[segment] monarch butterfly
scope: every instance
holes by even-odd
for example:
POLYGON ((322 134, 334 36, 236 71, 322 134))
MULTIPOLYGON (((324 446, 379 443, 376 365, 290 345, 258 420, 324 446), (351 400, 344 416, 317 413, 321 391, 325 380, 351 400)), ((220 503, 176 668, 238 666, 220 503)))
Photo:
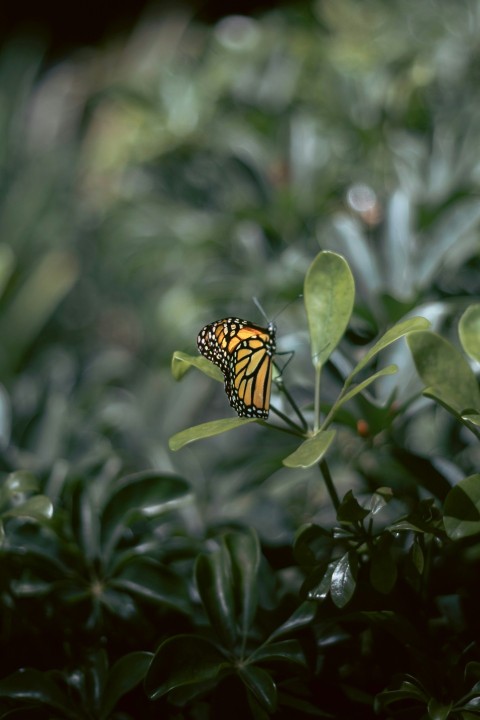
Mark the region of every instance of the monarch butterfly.
POLYGON ((273 356, 276 350, 275 334, 277 330, 272 322, 265 329, 249 321, 238 318, 225 318, 205 326, 200 332, 197 338, 197 345, 200 353, 220 368, 224 376, 226 393, 230 403, 239 416, 267 418, 269 413, 273 356))

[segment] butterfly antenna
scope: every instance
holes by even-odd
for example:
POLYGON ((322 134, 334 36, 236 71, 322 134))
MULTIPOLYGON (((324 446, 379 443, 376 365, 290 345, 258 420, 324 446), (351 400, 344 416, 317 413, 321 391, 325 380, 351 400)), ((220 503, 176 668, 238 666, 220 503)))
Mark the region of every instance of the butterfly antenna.
POLYGON ((257 308, 260 312, 268 324, 270 320, 266 314, 260 302, 257 297, 253 296, 253 301, 257 308))

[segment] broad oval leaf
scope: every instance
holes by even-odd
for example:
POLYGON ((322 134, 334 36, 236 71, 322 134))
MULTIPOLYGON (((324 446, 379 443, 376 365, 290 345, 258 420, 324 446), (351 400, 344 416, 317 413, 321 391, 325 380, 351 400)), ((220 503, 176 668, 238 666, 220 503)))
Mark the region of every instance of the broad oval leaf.
POLYGON ((3 517, 28 517, 39 521, 51 519, 53 515, 53 505, 50 499, 44 495, 37 495, 30 498, 13 508, 4 513, 3 517))
POLYGON ((450 490, 446 498, 444 508, 444 524, 446 532, 451 539, 457 540, 480 533, 480 474, 475 474, 462 480, 450 490))
POLYGON ((223 374, 219 368, 203 356, 192 356, 180 351, 177 351, 173 353, 171 364, 172 375, 177 381, 183 378, 183 377, 191 367, 195 367, 209 377, 222 383, 224 380, 223 374))
POLYGON ((480 303, 472 305, 465 311, 460 319, 458 328, 460 340, 464 351, 473 359, 480 363, 480 303))
POLYGON ((260 668, 250 665, 245 665, 239 668, 239 674, 245 685, 264 709, 271 713, 275 711, 277 703, 277 691, 275 683, 268 672, 260 668))
POLYGON ((102 700, 101 711, 101 717, 108 718, 120 698, 141 682, 145 676, 153 657, 153 653, 142 651, 136 651, 128 654, 120 658, 113 665, 108 674, 102 700))
POLYGON ((340 341, 347 327, 354 304, 355 289, 353 276, 347 262, 342 256, 330 251, 321 251, 314 260, 307 271, 304 286, 304 299, 308 322, 310 335, 312 361, 315 368, 320 368, 326 361, 340 341))
POLYGON ((283 460, 283 464, 288 467, 295 468, 308 468, 319 462, 327 451, 335 436, 336 430, 326 430, 319 432, 314 436, 306 440, 292 453, 283 460))
POLYGON ((414 362, 418 373, 428 389, 430 394, 438 395, 439 400, 443 402, 459 414, 467 408, 480 408, 480 394, 476 378, 464 356, 449 342, 440 336, 432 332, 418 332, 409 336, 407 341, 413 356, 414 362))
POLYGON ((173 451, 177 451, 189 443, 224 433, 242 426, 256 421, 255 418, 235 417, 231 418, 226 418, 205 423, 184 430, 172 436, 169 440, 169 448, 173 451))
POLYGON ((240 619, 240 627, 244 642, 246 641, 247 635, 255 616, 258 598, 258 571, 260 563, 260 544, 256 533, 253 529, 249 529, 244 532, 230 533, 224 537, 224 542, 230 554, 235 597, 240 619))
POLYGON ((222 653, 208 640, 199 636, 187 635, 179 635, 168 639, 159 647, 147 672, 145 680, 145 689, 150 699, 158 699, 173 689, 189 685, 202 684, 208 681, 215 681, 221 672, 230 668, 230 664, 222 653))
POLYGON ((357 556, 353 551, 349 551, 337 562, 331 578, 330 587, 330 594, 333 601, 337 607, 342 608, 346 605, 353 596, 356 586, 357 556))
POLYGON ((222 546, 219 550, 208 555, 200 555, 197 560, 195 568, 195 574, 198 591, 212 627, 220 640, 226 648, 231 649, 235 644, 237 636, 232 570, 230 557, 226 547, 222 546))

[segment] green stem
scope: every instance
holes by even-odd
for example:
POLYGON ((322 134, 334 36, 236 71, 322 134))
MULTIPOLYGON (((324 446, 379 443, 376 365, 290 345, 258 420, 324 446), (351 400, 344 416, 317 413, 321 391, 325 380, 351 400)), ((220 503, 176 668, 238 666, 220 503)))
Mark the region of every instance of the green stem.
MULTIPOLYGON (((272 405, 270 407, 270 411, 275 414, 283 420, 288 426, 294 430, 294 434, 304 438, 305 434, 305 431, 283 413, 272 405)), ((276 429, 292 434, 291 430, 282 427, 277 425, 273 425, 270 423, 265 423, 276 429)))
POLYGON ((301 424, 303 431, 307 433, 308 425, 304 417, 293 398, 285 386, 282 381, 277 383, 280 391, 284 394, 293 410, 297 416, 301 424))
POLYGON ((318 432, 320 425, 320 384, 322 365, 315 366, 315 384, 314 407, 314 433, 318 432))
POLYGON ((328 465, 326 460, 322 459, 319 464, 319 466, 325 481, 326 487, 335 510, 338 510, 340 503, 340 501, 334 485, 332 477, 330 473, 328 465))

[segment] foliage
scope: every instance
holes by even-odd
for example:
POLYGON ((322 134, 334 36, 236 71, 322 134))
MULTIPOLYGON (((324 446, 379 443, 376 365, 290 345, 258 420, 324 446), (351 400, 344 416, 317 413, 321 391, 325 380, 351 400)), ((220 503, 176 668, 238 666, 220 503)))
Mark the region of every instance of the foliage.
POLYGON ((476 581, 480 559, 479 226, 478 3, 380 2, 306 3, 257 19, 228 17, 209 30, 181 15, 146 21, 120 46, 80 54, 43 68, 39 43, 15 38, 0 54, 0 182, 0 585, 1 627, 0 718, 217 718, 366 717, 470 720, 480 714, 480 655, 476 581), (277 352, 269 420, 229 417, 218 368, 192 352, 199 327, 227 314, 248 318, 256 295, 277 324, 277 352))

